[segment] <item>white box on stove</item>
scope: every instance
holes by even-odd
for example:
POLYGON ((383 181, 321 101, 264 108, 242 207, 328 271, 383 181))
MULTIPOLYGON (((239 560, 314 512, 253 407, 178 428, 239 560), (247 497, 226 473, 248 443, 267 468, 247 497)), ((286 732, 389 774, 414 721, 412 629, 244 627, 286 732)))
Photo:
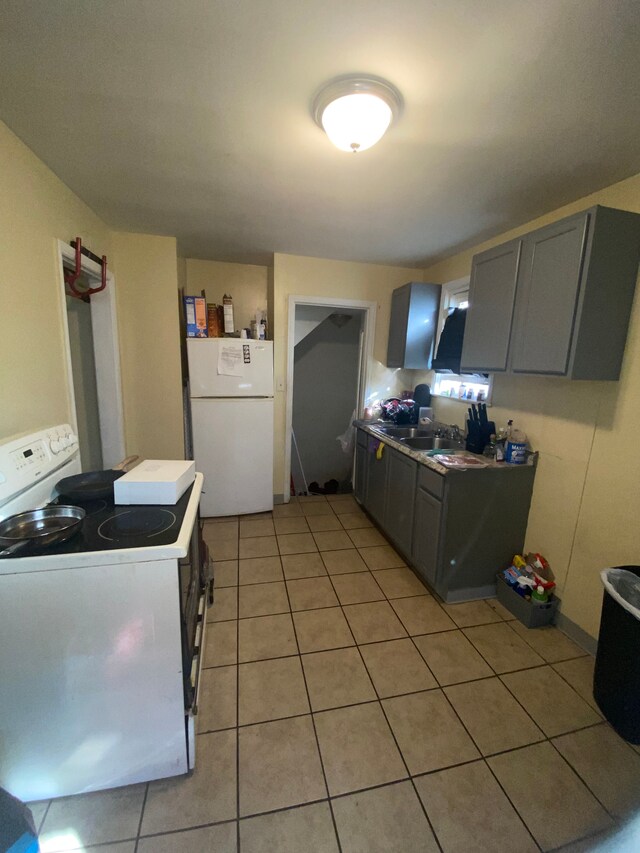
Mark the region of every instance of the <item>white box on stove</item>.
POLYGON ((195 480, 195 462, 180 460, 145 460, 114 482, 114 494, 115 504, 127 505, 134 504, 174 505, 195 480))

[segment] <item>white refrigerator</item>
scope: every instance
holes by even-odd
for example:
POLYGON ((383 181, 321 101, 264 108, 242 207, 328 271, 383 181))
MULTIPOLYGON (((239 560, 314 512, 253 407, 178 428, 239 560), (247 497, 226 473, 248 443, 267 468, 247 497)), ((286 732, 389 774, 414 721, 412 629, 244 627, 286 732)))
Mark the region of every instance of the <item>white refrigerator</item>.
POLYGON ((227 338, 189 339, 187 343, 193 448, 196 470, 204 474, 204 484, 200 506, 202 517, 214 517, 270 511, 273 507, 273 342, 227 338))

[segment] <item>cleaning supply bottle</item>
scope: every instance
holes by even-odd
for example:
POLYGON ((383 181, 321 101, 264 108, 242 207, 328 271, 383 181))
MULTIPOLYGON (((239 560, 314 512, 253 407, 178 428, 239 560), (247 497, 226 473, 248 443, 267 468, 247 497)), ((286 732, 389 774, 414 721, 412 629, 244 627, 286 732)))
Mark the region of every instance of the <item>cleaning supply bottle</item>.
POLYGON ((483 451, 483 456, 493 460, 496 459, 496 435, 491 433, 489 443, 485 447, 483 451))
POLYGON ((509 420, 505 453, 505 461, 514 464, 525 464, 526 460, 527 442, 527 437, 525 433, 517 429, 513 425, 513 420, 509 420))
POLYGON ((531 591, 531 600, 539 603, 543 603, 548 601, 548 593, 541 584, 539 585, 531 591))
POLYGON ((497 462, 503 462, 505 457, 505 452, 507 436, 507 427, 502 427, 498 432, 496 436, 495 451, 495 458, 497 462))

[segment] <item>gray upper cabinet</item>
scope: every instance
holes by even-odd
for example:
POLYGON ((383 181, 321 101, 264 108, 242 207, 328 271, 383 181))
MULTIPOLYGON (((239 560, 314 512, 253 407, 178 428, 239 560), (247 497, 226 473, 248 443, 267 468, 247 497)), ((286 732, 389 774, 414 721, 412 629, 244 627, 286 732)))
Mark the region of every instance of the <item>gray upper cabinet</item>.
POLYGON ((465 370, 498 372, 506 369, 519 373, 565 376, 574 379, 615 380, 619 378, 636 280, 640 250, 640 214, 596 206, 474 257, 469 308, 461 363, 465 370))
POLYGON ((525 242, 518 285, 517 310, 511 367, 514 372, 540 373, 565 375, 567 371, 580 283, 584 247, 590 215, 580 214, 532 233, 525 242), (544 329, 544 344, 542 347, 540 335, 544 329))
POLYGON ((503 372, 507 370, 509 346, 522 240, 518 239, 474 256, 470 284, 470 306, 467 315, 461 360, 461 370, 474 372, 503 372))
POLYGON ((442 288, 439 284, 411 282, 394 290, 392 296, 391 312, 387 356, 387 367, 430 370, 442 288))

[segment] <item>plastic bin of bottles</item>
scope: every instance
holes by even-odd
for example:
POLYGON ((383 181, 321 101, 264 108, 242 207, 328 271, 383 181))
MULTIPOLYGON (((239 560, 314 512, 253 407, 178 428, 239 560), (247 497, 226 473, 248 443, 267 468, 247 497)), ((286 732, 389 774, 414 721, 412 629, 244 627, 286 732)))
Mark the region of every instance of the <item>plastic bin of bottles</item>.
POLYGON ((554 596, 547 601, 539 603, 527 599, 519 595, 506 581, 500 572, 496 577, 497 598, 522 624, 529 628, 541 627, 553 623, 559 603, 558 599, 554 596))

